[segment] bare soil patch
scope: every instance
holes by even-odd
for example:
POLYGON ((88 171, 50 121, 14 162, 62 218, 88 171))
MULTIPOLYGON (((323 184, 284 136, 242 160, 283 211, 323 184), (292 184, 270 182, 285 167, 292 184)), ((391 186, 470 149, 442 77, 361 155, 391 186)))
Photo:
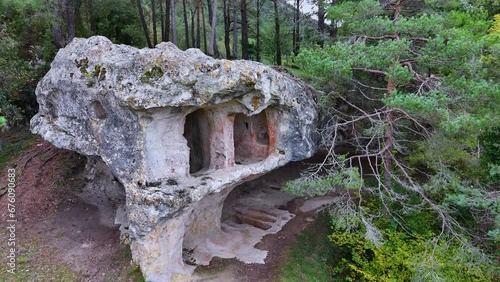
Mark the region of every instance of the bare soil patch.
MULTIPOLYGON (((56 148, 49 143, 36 137, 31 137, 34 141, 32 146, 4 166, 0 180, 0 191, 7 185, 7 169, 16 169, 16 245, 17 269, 16 276, 6 272, 7 241, 2 240, 0 250, 2 263, 0 267, 0 281, 137 281, 128 247, 119 243, 119 229, 100 224, 100 214, 98 208, 85 202, 79 195, 85 183, 81 174, 85 163, 85 158, 73 152, 56 148)), ((4 239, 7 234, 7 196, 0 196, 0 233, 4 239)), ((16 138, 17 132, 7 136, 2 136, 4 146, 11 142, 19 142, 16 138)))

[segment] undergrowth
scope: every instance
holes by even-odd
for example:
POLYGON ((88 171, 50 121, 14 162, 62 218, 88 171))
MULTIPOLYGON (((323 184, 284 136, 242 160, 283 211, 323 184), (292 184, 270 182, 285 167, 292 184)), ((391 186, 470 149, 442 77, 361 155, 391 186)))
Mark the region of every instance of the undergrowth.
POLYGON ((11 131, 8 136, 4 136, 0 137, 0 171, 2 171, 9 162, 17 157, 24 151, 31 147, 34 143, 36 139, 35 135, 31 134, 28 128, 26 127, 17 130, 14 134, 14 130, 11 131))
POLYGON ((333 265, 332 260, 334 256, 335 250, 329 241, 327 236, 331 233, 329 215, 326 213, 319 215, 318 219, 306 228, 298 238, 296 243, 292 248, 290 255, 282 268, 281 282, 300 282, 305 281, 318 282, 333 281, 332 270, 333 265))

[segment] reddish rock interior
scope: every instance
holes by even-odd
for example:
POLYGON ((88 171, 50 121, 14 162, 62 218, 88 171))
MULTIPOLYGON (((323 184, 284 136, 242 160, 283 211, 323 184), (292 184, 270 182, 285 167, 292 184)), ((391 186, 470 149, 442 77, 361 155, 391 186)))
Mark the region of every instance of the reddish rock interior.
POLYGON ((190 174, 206 171, 210 169, 218 169, 236 164, 243 165, 259 162, 266 159, 274 149, 276 140, 276 130, 275 126, 277 115, 275 111, 271 110, 266 110, 254 116, 247 116, 241 113, 227 115, 227 122, 222 127, 220 123, 212 119, 214 115, 203 109, 199 109, 186 116, 184 128, 184 137, 186 138, 189 149, 189 156, 190 174), (214 152, 211 152, 211 143, 220 143, 220 136, 224 136, 224 132, 218 132, 232 130, 230 136, 232 136, 232 144, 220 145, 223 155, 227 157, 225 161, 226 165, 214 165, 215 160, 213 160, 214 152), (226 128, 232 124, 232 128, 226 128))
POLYGON ((269 154, 270 139, 269 136, 268 123, 266 114, 264 111, 254 116, 247 116, 243 114, 236 114, 234 121, 234 160, 236 164, 246 164, 258 162, 266 159, 269 154))

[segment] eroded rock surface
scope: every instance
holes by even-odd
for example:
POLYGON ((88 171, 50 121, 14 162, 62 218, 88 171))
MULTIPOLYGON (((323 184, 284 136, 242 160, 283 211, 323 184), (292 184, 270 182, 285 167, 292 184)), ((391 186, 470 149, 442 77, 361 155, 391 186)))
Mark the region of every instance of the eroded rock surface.
MULTIPOLYGON (((66 48, 59 51, 46 76, 39 82, 36 93, 40 108, 39 112, 31 121, 31 130, 59 147, 68 149, 102 160, 125 189, 127 222, 134 260, 139 263, 147 281, 164 281, 187 280, 196 264, 207 264, 213 255, 210 250, 219 250, 231 245, 235 256, 240 252, 223 229, 220 221, 224 200, 234 187, 292 161, 310 157, 316 150, 318 138, 315 130, 317 119, 313 89, 298 80, 256 62, 217 60, 207 56, 197 49, 182 51, 170 43, 161 43, 153 49, 138 49, 123 45, 116 45, 104 37, 92 37, 88 39, 75 38, 66 48)), ((262 224, 269 224, 268 232, 274 232, 273 221, 284 225, 286 216, 269 210, 270 216, 262 224)), ((257 217, 255 210, 239 211, 246 222, 257 217)))

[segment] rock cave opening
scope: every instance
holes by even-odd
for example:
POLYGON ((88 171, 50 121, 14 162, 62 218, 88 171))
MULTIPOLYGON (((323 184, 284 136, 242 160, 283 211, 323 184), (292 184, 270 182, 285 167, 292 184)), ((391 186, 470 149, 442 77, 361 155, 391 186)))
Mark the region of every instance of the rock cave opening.
POLYGON ((235 164, 247 164, 259 162, 267 158, 269 154, 269 147, 270 143, 269 138, 268 124, 266 112, 264 111, 254 116, 249 116, 239 113, 235 115, 233 132, 234 144, 234 158, 235 164))
POLYGON ((245 224, 263 230, 269 230, 276 221, 277 212, 273 212, 274 206, 273 208, 272 202, 268 201, 267 197, 258 197, 261 196, 268 195, 271 191, 263 189, 259 191, 255 191, 254 187, 250 185, 240 185, 233 190, 227 197, 224 202, 224 206, 221 217, 221 222, 229 225, 238 224, 236 225, 245 224))
POLYGON ((295 216, 287 210, 287 203, 297 197, 281 190, 282 181, 265 175, 255 179, 207 196, 197 203, 197 207, 190 212, 187 228, 185 231, 182 243, 182 257, 185 264, 192 266, 208 265, 214 256, 223 259, 236 258, 245 263, 263 263, 268 251, 258 249, 254 246, 260 242, 265 235, 279 232, 287 222, 295 216))
POLYGON ((209 169, 210 163, 210 135, 211 135, 207 111, 203 109, 199 109, 186 116, 184 127, 184 136, 187 141, 187 144, 189 148, 189 172, 192 174, 209 169))
POLYGON ((221 222, 222 226, 236 226, 247 225, 265 231, 270 231, 276 227, 282 225, 283 221, 286 223, 293 215, 289 214, 286 209, 287 203, 297 197, 281 190, 282 183, 281 179, 273 179, 266 174, 256 179, 237 186, 225 197, 221 214, 221 222))

